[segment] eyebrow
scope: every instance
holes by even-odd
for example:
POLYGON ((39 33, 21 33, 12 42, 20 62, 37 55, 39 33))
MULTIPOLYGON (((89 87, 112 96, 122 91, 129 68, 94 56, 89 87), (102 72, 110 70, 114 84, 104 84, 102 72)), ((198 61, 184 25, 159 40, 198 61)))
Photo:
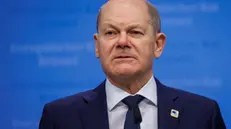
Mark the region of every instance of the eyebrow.
POLYGON ((110 28, 114 28, 112 29, 118 30, 119 28, 114 25, 110 23, 103 23, 107 26, 103 28, 103 32, 104 31, 109 27, 110 28))
MULTIPOLYGON (((132 24, 127 26, 126 25, 126 29, 132 29, 139 28, 144 29, 144 27, 142 25, 138 24, 132 24)), ((116 30, 119 30, 118 26, 117 28, 116 25, 109 23, 104 23, 105 25, 116 30)), ((106 28, 103 28, 103 30, 104 32, 106 28)))

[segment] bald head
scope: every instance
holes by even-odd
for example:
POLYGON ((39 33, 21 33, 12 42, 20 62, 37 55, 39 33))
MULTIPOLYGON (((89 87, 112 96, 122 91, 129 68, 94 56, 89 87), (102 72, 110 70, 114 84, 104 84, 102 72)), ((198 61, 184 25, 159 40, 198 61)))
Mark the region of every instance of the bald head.
POLYGON ((97 33, 99 28, 101 17, 101 15, 106 11, 107 11, 108 8, 110 8, 110 5, 120 3, 126 3, 124 2, 131 4, 140 6, 140 9, 142 9, 142 6, 146 9, 149 16, 149 22, 153 27, 154 32, 158 32, 157 33, 161 31, 161 25, 159 13, 157 9, 149 2, 145 0, 109 0, 108 2, 103 5, 100 9, 97 17, 97 21, 96 25, 97 33))

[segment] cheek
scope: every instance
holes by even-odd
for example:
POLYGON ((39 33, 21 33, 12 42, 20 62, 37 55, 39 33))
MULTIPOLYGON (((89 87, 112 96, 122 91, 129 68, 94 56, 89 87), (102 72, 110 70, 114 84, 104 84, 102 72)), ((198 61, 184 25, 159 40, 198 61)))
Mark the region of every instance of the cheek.
POLYGON ((147 54, 152 57, 154 56, 155 45, 155 41, 152 40, 148 42, 146 50, 147 50, 147 54))
POLYGON ((143 67, 144 65, 144 67, 152 65, 153 61, 154 58, 152 57, 154 57, 152 45, 148 45, 150 46, 143 48, 143 52, 141 54, 141 63, 143 67))
POLYGON ((142 58, 146 59, 152 57, 154 52, 154 44, 153 44, 149 41, 150 42, 147 41, 143 41, 145 42, 141 42, 139 45, 138 47, 137 45, 137 49, 139 50, 137 50, 140 55, 141 57, 142 55, 142 58))
POLYGON ((101 43, 99 47, 99 52, 101 57, 108 59, 108 58, 111 54, 113 49, 113 44, 108 42, 101 42, 101 43))

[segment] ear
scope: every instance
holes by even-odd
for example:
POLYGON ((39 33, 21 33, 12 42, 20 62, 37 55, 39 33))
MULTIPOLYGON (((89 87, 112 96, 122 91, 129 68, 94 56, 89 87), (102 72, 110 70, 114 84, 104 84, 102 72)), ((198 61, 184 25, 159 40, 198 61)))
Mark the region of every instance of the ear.
POLYGON ((99 54, 99 38, 97 37, 99 37, 98 33, 95 33, 94 36, 95 50, 95 55, 98 59, 100 57, 99 54))
POLYGON ((154 47, 154 56, 155 58, 159 58, 161 55, 165 46, 166 40, 166 35, 163 33, 157 33, 156 36, 156 41, 154 47))

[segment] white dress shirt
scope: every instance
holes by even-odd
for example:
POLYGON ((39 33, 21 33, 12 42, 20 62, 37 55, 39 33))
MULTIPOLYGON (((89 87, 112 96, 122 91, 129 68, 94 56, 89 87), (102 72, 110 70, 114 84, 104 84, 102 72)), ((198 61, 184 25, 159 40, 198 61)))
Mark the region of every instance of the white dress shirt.
MULTIPOLYGON (((126 114, 128 110, 127 106, 122 102, 120 101, 123 99, 132 94, 130 94, 119 88, 110 83, 110 82, 107 78, 106 83, 106 92, 107 104, 109 123, 109 129, 124 129, 124 126, 126 114)), ((140 129, 156 129, 158 128, 157 121, 157 97, 156 84, 155 80, 152 76, 148 82, 135 94, 133 95, 139 94, 146 98, 140 102, 139 105, 142 117, 142 121, 140 125, 140 129)))

